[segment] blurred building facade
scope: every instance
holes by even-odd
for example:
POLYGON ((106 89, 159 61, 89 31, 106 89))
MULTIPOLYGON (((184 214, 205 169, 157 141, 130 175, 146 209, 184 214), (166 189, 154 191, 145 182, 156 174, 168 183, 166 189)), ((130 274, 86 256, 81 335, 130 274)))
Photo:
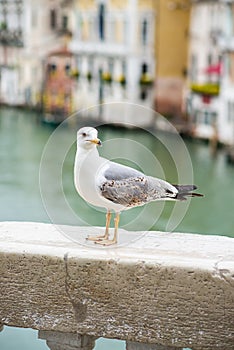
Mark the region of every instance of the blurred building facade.
POLYGON ((99 110, 90 110, 89 113, 97 113, 106 122, 132 122, 138 125, 146 125, 151 122, 151 118, 146 119, 141 115, 131 115, 131 109, 122 109, 121 104, 111 107, 111 102, 126 102, 137 103, 147 107, 153 107, 153 91, 152 87, 155 75, 155 40, 155 12, 153 0, 107 0, 103 1, 91 0, 75 0, 74 7, 74 34, 69 47, 76 57, 79 75, 77 97, 77 108, 81 109, 100 104, 99 110))
MULTIPOLYGON (((126 101, 148 107, 154 107, 162 114, 170 115, 181 114, 181 94, 186 68, 187 40, 186 36, 189 16, 189 0, 174 1, 154 0, 37 0, 1 0, 0 5, 0 102, 13 105, 43 106, 48 111, 49 101, 56 99, 61 106, 61 91, 56 95, 55 90, 47 97, 51 85, 49 79, 47 63, 51 53, 57 51, 63 51, 65 46, 74 56, 75 73, 71 86, 76 80, 76 88, 72 89, 73 111, 97 104, 103 104, 98 112, 106 122, 113 118, 113 112, 108 109, 108 102, 126 101), (156 89, 154 84, 156 79, 156 89)), ((116 108, 117 118, 121 114, 125 123, 129 117, 129 111, 121 111, 116 108)), ((149 118, 142 124, 151 122, 149 118)), ((143 118, 139 115, 139 122, 143 118)))
MULTIPOLYGON (((188 34, 190 10, 190 0, 175 1, 154 0, 108 0, 102 1, 92 0, 88 1, 82 0, 76 0, 75 31, 70 48, 77 56, 78 64, 82 82, 79 92, 80 105, 91 105, 97 103, 115 101, 128 101, 155 108, 157 112, 167 116, 182 116, 182 101, 184 85, 186 80, 188 44, 188 34), (84 78, 86 76, 94 78, 94 84, 84 78), (153 80, 155 85, 152 90, 153 80)), ((108 121, 108 115, 113 117, 113 113, 109 112, 106 106, 103 111, 104 119, 108 121)))
POLYGON ((214 138, 228 145, 234 142, 234 1, 200 1, 178 0, 173 1, 157 0, 20 0, 0 0, 0 103, 12 105, 26 105, 35 107, 43 105, 47 117, 50 112, 69 114, 95 105, 100 107, 87 110, 91 117, 101 117, 104 122, 131 123, 144 126, 153 123, 153 116, 148 113, 144 116, 131 113, 131 108, 122 110, 121 103, 112 108, 110 102, 128 102, 154 108, 165 116, 181 116, 182 91, 184 91, 184 105, 194 137, 214 138), (189 74, 186 79, 187 69, 189 74))
POLYGON ((66 15, 66 2, 62 2, 58 0, 36 0, 32 1, 28 0, 2 0, 0 3, 0 102, 11 105, 25 105, 34 106, 40 103, 42 86, 44 77, 43 65, 43 61, 50 50, 57 49, 63 44, 63 35, 68 29, 68 18, 66 15))
POLYGON ((193 136, 208 139, 214 139, 225 144, 234 144, 234 1, 195 1, 192 3, 190 27, 189 54, 189 61, 188 66, 189 70, 188 83, 186 94, 186 108, 192 127, 193 136))

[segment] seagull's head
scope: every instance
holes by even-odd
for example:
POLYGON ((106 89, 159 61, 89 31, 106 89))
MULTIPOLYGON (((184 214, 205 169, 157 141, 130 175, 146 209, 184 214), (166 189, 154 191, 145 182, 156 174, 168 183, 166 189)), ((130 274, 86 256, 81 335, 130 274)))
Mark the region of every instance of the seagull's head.
POLYGON ((92 127, 84 127, 80 129, 79 129, 77 133, 77 146, 86 149, 90 149, 97 146, 101 146, 101 142, 98 138, 98 133, 96 129, 92 127))

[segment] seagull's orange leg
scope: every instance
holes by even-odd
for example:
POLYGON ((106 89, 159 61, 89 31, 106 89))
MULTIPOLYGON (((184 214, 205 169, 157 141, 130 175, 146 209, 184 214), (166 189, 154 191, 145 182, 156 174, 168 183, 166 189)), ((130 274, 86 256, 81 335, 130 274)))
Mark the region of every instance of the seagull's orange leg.
POLYGON ((118 229, 120 217, 120 214, 118 213, 116 213, 116 216, 114 220, 115 222, 115 228, 114 232, 113 243, 117 243, 118 233, 118 229))
POLYGON ((107 246, 112 245, 117 243, 118 230, 119 220, 119 215, 121 214, 117 213, 116 212, 116 216, 114 220, 115 222, 115 226, 113 239, 109 240, 108 239, 104 240, 95 241, 95 243, 100 245, 107 246))
POLYGON ((108 240, 109 236, 109 229, 111 218, 111 213, 108 209, 106 216, 106 225, 105 234, 103 235, 93 236, 89 236, 85 239, 96 242, 104 240, 108 240))

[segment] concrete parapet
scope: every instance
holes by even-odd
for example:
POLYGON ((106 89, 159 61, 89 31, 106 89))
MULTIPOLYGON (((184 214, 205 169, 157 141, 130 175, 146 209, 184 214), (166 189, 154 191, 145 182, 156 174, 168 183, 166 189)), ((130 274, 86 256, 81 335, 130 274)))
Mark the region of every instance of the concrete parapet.
MULTIPOLYGON (((98 233, 97 228, 71 227, 71 231, 76 231, 83 245, 73 242, 62 234, 62 229, 46 223, 0 223, 0 264, 1 268, 0 285, 0 324, 21 327, 28 327, 39 330, 42 338, 55 333, 75 334, 76 341, 83 344, 79 335, 86 335, 87 346, 79 349, 92 349, 93 338, 104 337, 127 340, 128 349, 141 349, 143 343, 147 344, 149 349, 170 349, 188 347, 194 350, 232 350, 234 342, 234 239, 220 236, 208 236, 178 233, 147 232, 143 233, 121 231, 120 234, 128 238, 128 243, 120 247, 98 248, 90 241, 86 246, 85 237, 89 234, 98 233)), ((56 344, 50 349, 71 349, 67 346, 73 346, 75 342, 55 348, 59 341, 49 339, 56 344)))

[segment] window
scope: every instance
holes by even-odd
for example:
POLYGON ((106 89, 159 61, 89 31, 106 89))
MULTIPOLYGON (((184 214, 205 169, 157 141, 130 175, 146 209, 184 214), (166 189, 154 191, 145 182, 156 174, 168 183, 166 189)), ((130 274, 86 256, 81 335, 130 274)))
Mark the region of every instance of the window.
POLYGON ((65 71, 68 76, 70 73, 71 68, 70 64, 66 64, 65 67, 65 71))
POLYGON ((105 40, 105 5, 101 3, 100 5, 99 3, 99 14, 98 18, 99 24, 99 37, 101 40, 105 40))
POLYGON ((208 111, 204 111, 204 123, 205 125, 209 125, 210 123, 210 115, 208 111))
POLYGON ((52 29, 56 29, 57 25, 57 13, 55 9, 51 9, 50 12, 50 28, 52 29))
POLYGON ((202 117, 200 121, 202 124, 209 125, 214 125, 216 123, 217 113, 213 111, 207 110, 203 110, 205 111, 201 114, 202 116, 202 117))
POLYGON ((148 40, 148 23, 147 19, 144 19, 142 23, 142 44, 145 46, 147 44, 148 40))
POLYGON ((143 63, 142 66, 142 74, 146 74, 148 71, 148 65, 145 63, 143 63))
POLYGON ((48 65, 48 72, 51 73, 55 73, 57 69, 57 67, 55 63, 52 63, 48 65))
POLYGON ((142 101, 147 99, 147 94, 148 96, 147 91, 145 88, 141 88, 140 94, 140 98, 142 101))
POLYGON ((124 59, 122 62, 122 72, 125 77, 126 75, 127 68, 126 70, 127 66, 126 68, 126 62, 124 59))
MULTIPOLYGON (((148 91, 146 87, 147 86, 141 85, 140 92, 140 99, 142 100, 146 100, 148 96, 148 91)), ((142 74, 141 75, 141 79, 144 78, 145 75, 147 75, 148 69, 148 65, 145 63, 143 63, 141 67, 142 74)))
POLYGON ((92 79, 94 74, 94 58, 93 56, 89 56, 88 59, 88 67, 87 78, 90 83, 92 79))
POLYGON ((64 15, 62 17, 62 28, 63 30, 67 30, 68 28, 68 16, 64 15))

